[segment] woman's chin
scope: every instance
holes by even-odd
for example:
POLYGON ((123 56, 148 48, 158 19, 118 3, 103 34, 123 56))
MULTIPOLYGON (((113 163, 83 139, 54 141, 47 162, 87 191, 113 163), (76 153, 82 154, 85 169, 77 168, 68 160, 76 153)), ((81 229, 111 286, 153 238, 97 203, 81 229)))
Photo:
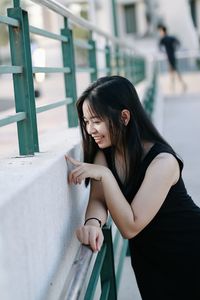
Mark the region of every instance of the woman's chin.
POLYGON ((111 146, 110 144, 102 143, 98 143, 98 147, 101 149, 103 149, 107 148, 111 146))

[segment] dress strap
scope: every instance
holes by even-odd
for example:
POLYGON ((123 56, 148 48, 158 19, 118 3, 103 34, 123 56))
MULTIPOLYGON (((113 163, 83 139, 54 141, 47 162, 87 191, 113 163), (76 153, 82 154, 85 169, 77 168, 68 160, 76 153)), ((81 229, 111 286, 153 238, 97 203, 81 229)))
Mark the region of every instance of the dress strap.
POLYGON ((151 148, 144 158, 142 162, 146 170, 147 168, 152 161, 158 154, 163 153, 169 153, 173 155, 175 157, 179 164, 180 169, 181 173, 184 165, 182 159, 178 156, 180 155, 176 154, 174 150, 168 145, 157 142, 151 147, 151 148))

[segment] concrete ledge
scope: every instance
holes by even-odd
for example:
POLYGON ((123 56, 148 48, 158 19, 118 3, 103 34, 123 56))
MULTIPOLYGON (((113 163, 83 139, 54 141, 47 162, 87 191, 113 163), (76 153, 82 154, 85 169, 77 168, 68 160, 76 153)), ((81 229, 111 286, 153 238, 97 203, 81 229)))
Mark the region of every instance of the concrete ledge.
POLYGON ((73 129, 58 135, 51 143, 55 144, 54 149, 49 152, 38 153, 33 157, 11 157, 0 161, 0 188, 1 192, 0 209, 0 267, 1 271, 0 289, 1 299, 7 300, 14 299, 24 300, 49 299, 57 299, 61 291, 69 269, 78 248, 79 243, 75 237, 74 230, 82 223, 87 202, 88 196, 88 191, 83 184, 74 188, 67 185, 67 172, 68 168, 64 156, 67 151, 71 153, 75 158, 80 159, 81 153, 79 143, 79 133, 78 129, 73 129))

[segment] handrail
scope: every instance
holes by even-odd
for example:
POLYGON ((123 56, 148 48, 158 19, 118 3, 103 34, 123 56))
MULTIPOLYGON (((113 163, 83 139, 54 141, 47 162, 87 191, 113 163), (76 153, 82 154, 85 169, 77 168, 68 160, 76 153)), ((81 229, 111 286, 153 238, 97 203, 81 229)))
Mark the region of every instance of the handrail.
POLYGON ((35 3, 45 5, 43 6, 47 7, 60 15, 64 16, 62 17, 70 18, 70 22, 72 22, 75 24, 77 24, 87 29, 88 30, 93 31, 106 38, 110 40, 116 44, 121 46, 124 47, 131 49, 135 51, 136 49, 132 46, 130 45, 126 42, 120 41, 122 40, 111 35, 106 32, 101 30, 90 22, 84 19, 79 17, 72 14, 72 12, 63 5, 54 0, 30 0, 35 3))
POLYGON ((77 253, 69 273, 65 284, 61 294, 59 298, 59 300, 74 300, 78 299, 79 296, 84 283, 90 264, 91 260, 94 255, 94 253, 89 247, 84 245, 80 245, 80 246, 77 253))
POLYGON ((61 293, 58 300, 78 300, 80 295, 86 300, 92 300, 94 297, 99 279, 101 283, 101 299, 116 300, 124 259, 127 253, 128 241, 123 239, 118 230, 117 229, 114 237, 113 235, 112 224, 114 224, 110 216, 103 228, 104 242, 100 250, 96 256, 88 246, 81 245, 79 248, 68 274, 68 275, 61 293), (91 273, 90 277, 88 277, 88 272, 89 268, 91 273), (92 259, 94 256, 95 260, 92 259))

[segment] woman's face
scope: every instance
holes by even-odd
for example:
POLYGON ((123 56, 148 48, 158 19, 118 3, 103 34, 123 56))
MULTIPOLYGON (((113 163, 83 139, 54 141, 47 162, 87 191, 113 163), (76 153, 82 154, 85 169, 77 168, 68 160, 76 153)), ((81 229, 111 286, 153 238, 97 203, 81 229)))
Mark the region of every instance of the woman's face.
POLYGON ((83 109, 83 117, 86 127, 87 133, 92 136, 92 137, 97 144, 98 144, 99 148, 106 148, 110 146, 111 146, 111 142, 110 135, 106 122, 93 114, 88 101, 86 99, 83 104, 82 111, 83 109))

